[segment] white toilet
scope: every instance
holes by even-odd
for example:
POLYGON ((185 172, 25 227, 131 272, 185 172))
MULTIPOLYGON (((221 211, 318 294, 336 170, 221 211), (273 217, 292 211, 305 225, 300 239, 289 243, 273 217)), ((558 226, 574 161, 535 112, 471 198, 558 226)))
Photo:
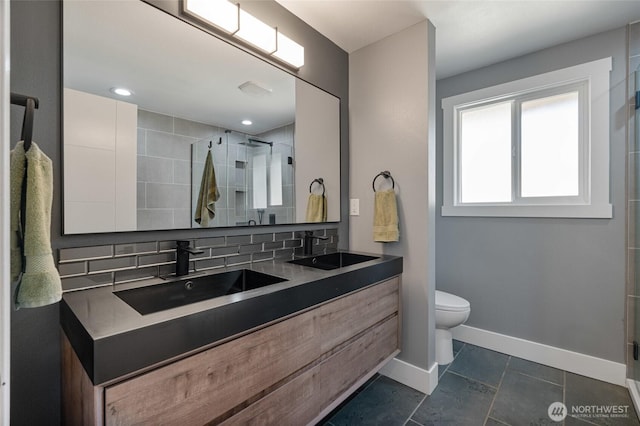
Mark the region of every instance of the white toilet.
POLYGON ((468 319, 470 312, 470 303, 466 300, 458 296, 437 290, 435 292, 435 303, 436 311, 435 315, 436 329, 436 362, 441 365, 448 364, 453 361, 453 352, 451 328, 461 325, 468 319))

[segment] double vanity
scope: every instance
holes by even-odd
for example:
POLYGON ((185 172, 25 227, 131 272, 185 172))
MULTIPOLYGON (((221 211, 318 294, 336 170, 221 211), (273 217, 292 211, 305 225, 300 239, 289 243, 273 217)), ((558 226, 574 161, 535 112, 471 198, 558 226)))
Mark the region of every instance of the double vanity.
MULTIPOLYGON (((326 222, 341 221, 341 176, 345 110, 338 95, 347 95, 347 74, 336 73, 325 79, 323 69, 346 70, 345 53, 326 39, 313 43, 332 60, 300 74, 226 35, 183 10, 187 1, 125 1, 63 1, 63 92, 64 234, 85 234, 212 227, 236 227, 272 223, 283 225, 308 223, 305 206, 311 191, 326 193, 326 222), (207 225, 193 220, 208 155, 212 155, 219 191, 215 219, 207 225), (127 82, 136 96, 121 99, 111 88, 114 81, 127 82), (322 76, 322 83, 302 80, 303 76, 322 76), (250 128, 241 122, 255 118, 250 128), (318 85, 333 88, 331 94, 318 85)), ((337 248, 337 237, 305 235, 303 240, 294 232, 260 230, 262 240, 234 233, 200 247, 207 252, 176 271, 233 263, 242 265, 181 276, 122 283, 133 279, 166 273, 174 253, 154 241, 150 253, 110 252, 103 256, 66 260, 67 280, 106 275, 117 285, 64 293, 60 315, 63 332, 63 423, 72 425, 133 424, 259 424, 298 425, 318 422, 399 352, 401 257, 337 253, 286 261, 256 259, 289 257, 314 246, 314 238, 330 238, 323 248, 330 251, 337 248)), ((280 28, 297 28, 300 24, 287 18, 280 28)))
POLYGON ((61 322, 63 330, 63 411, 65 424, 298 424, 311 424, 320 420, 400 351, 400 276, 402 272, 402 258, 341 252, 289 261, 269 261, 166 279, 158 278, 121 285, 66 293, 61 304, 61 322))

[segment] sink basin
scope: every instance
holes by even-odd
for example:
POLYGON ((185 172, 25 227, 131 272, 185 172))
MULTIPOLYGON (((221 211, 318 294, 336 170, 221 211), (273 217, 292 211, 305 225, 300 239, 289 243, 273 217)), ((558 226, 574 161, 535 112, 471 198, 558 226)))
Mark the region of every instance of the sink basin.
POLYGON ((186 278, 177 281, 132 289, 117 291, 113 293, 140 313, 144 315, 169 309, 221 296, 237 293, 262 287, 286 281, 286 279, 246 269, 190 278, 186 278))
POLYGON ((338 269, 338 268, 352 265, 364 262, 378 258, 379 257, 358 254, 345 252, 337 252, 339 253, 334 253, 298 259, 287 262, 290 263, 326 270, 338 269))

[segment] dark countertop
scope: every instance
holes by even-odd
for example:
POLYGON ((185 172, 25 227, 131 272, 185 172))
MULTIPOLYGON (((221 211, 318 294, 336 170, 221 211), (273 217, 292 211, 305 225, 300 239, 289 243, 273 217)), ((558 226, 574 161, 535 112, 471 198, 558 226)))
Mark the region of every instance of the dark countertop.
POLYGON ((112 292, 126 289, 168 282, 157 278, 126 284, 65 293, 61 303, 61 325, 90 378, 95 385, 104 384, 118 378, 161 363, 170 361, 261 327, 269 323, 402 273, 402 257, 373 254, 379 258, 358 264, 328 271, 277 261, 267 261, 227 268, 221 268, 180 278, 186 278, 241 269, 249 269, 287 279, 287 281, 253 290, 219 297, 146 315, 140 314, 112 292))

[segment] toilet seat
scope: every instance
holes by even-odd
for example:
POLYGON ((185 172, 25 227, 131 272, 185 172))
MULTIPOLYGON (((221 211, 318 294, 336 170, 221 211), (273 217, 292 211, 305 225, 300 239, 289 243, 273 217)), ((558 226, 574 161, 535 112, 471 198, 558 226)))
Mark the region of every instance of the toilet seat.
POLYGON ((466 300, 458 296, 448 293, 442 291, 436 290, 435 293, 435 304, 436 310, 446 311, 451 312, 461 312, 465 311, 470 310, 470 303, 466 300))

